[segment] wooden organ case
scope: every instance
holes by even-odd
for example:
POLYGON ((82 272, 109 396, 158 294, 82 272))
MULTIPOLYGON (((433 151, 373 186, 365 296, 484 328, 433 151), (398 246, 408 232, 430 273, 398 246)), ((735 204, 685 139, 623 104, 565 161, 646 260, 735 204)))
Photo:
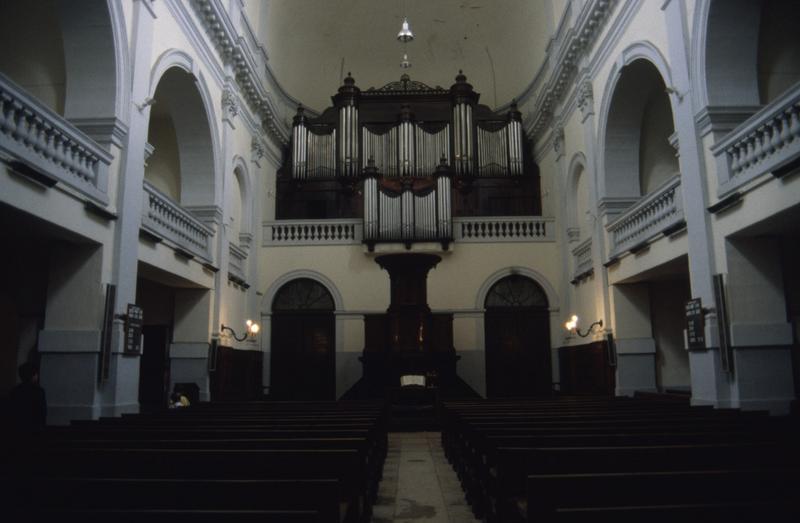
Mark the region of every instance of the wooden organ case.
POLYGON ((462 216, 506 216, 537 215, 541 213, 539 174, 522 127, 521 114, 513 102, 506 113, 497 113, 478 103, 479 96, 460 72, 450 89, 428 86, 403 75, 399 81, 362 91, 349 74, 333 99, 333 105, 316 118, 308 117, 301 105, 294 118, 290 155, 278 174, 276 216, 278 220, 364 218, 364 239, 366 243, 447 240, 452 239, 452 218, 462 216))
MULTIPOLYGON (((403 75, 399 81, 361 91, 350 74, 332 98, 333 105, 317 117, 309 117, 301 106, 294 117, 290 158, 278 173, 276 218, 286 220, 363 219, 363 240, 371 252, 377 243, 440 242, 444 250, 453 239, 453 217, 540 215, 541 205, 538 170, 532 159, 515 102, 502 114, 478 103, 479 97, 460 70, 451 88, 431 87, 403 75)), ((452 315, 432 313, 427 304, 426 287, 427 274, 440 260, 439 256, 407 253, 378 256, 375 261, 388 271, 391 281, 391 304, 385 313, 365 316, 364 385, 370 396, 382 395, 399 384, 399 376, 405 373, 428 374, 444 387, 455 378, 456 354, 453 346, 452 315)))

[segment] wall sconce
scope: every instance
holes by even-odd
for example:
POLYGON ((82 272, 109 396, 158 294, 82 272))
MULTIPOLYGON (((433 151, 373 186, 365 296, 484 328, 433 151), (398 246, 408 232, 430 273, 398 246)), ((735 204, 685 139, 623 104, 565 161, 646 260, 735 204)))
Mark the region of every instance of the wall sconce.
POLYGON ((586 332, 582 334, 578 329, 577 325, 578 323, 578 315, 573 315, 570 320, 565 323, 565 328, 569 331, 577 334, 581 337, 587 337, 592 331, 595 326, 603 327, 603 323, 602 319, 595 322, 590 325, 586 332))
POLYGON ((249 319, 246 322, 246 332, 240 337, 237 336, 235 331, 230 327, 223 324, 221 326, 221 332, 230 331, 230 332, 235 340, 240 342, 243 341, 249 337, 254 338, 259 331, 261 327, 256 323, 249 319))

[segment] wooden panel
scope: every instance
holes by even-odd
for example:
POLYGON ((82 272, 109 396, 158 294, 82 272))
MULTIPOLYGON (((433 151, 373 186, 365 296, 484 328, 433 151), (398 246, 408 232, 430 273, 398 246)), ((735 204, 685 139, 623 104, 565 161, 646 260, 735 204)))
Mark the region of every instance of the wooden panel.
POLYGON ((615 385, 614 370, 608 363, 608 345, 605 341, 601 341, 577 346, 561 347, 559 351, 561 391, 566 394, 613 394, 615 385))
POLYGON ((275 313, 272 318, 271 371, 270 393, 272 397, 289 400, 321 400, 334 399, 335 391, 335 321, 333 313, 275 313))
POLYGON ((262 378, 263 352, 255 350, 239 350, 225 346, 217 346, 217 363, 216 370, 211 373, 211 387, 212 401, 237 401, 258 399, 262 394, 262 378))
POLYGON ((492 397, 505 397, 550 394, 552 390, 552 374, 550 360, 549 329, 548 311, 530 307, 516 307, 514 308, 488 309, 485 316, 485 331, 487 396, 492 397))

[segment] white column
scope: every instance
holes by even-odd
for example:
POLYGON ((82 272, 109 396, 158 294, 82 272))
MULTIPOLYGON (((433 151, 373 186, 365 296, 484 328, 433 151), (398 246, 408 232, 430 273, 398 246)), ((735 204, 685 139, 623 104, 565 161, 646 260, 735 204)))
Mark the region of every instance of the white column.
POLYGON ((714 250, 710 227, 710 219, 706 209, 708 198, 705 181, 706 175, 702 144, 695 125, 694 116, 701 108, 693 107, 688 62, 690 33, 687 27, 687 12, 684 0, 665 0, 662 6, 665 16, 669 46, 669 61, 671 68, 673 92, 671 96, 673 113, 680 154, 679 159, 684 213, 688 232, 688 256, 692 297, 701 299, 704 307, 710 310, 706 315, 706 337, 708 349, 690 351, 690 363, 692 386, 692 403, 719 405, 721 399, 728 395, 729 384, 722 370, 717 346, 716 313, 714 309, 713 276, 715 269, 714 250))
POLYGON ((50 423, 67 423, 70 419, 114 415, 138 410, 139 356, 122 355, 124 342, 124 322, 120 318, 113 321, 109 379, 98 385, 97 373, 105 282, 100 279, 104 267, 103 256, 110 259, 110 283, 117 286, 113 312, 124 315, 128 304, 136 301, 139 232, 142 209, 145 147, 147 136, 150 107, 138 108, 150 94, 151 44, 155 14, 147 1, 138 0, 134 3, 131 36, 131 82, 131 104, 129 108, 129 131, 121 146, 125 152, 119 173, 116 207, 118 216, 113 247, 106 253, 95 252, 81 261, 83 248, 71 254, 63 253, 64 266, 54 267, 50 277, 53 282, 48 292, 48 319, 41 334, 39 347, 42 354, 42 382, 48 393, 51 414, 50 423), (68 316, 75 320, 61 321, 68 316))

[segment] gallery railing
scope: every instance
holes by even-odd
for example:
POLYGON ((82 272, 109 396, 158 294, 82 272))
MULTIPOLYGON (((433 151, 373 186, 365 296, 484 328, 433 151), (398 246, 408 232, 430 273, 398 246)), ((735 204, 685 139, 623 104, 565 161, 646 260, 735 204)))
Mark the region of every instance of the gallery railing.
POLYGON ((546 242, 555 240, 554 231, 554 220, 550 218, 545 218, 538 216, 516 216, 512 217, 458 217, 453 219, 455 238, 456 242, 479 243, 526 242, 546 242))
POLYGON ((635 203, 607 226, 610 237, 611 258, 626 251, 641 245, 684 220, 682 202, 680 173, 668 180, 655 191, 643 197, 635 203))
POLYGON ((363 219, 349 219, 347 220, 286 220, 265 222, 263 229, 263 246, 335 245, 361 244, 363 238, 363 219))
POLYGON ((211 253, 210 248, 213 231, 187 210, 162 193, 152 185, 145 181, 144 186, 143 213, 141 226, 148 232, 158 237, 169 241, 183 251, 207 261, 211 261, 211 253))
POLYGON ((108 204, 108 172, 112 155, 66 120, 0 72, 0 152, 12 161, 17 161, 49 182, 67 185, 100 204, 108 204))
POLYGON ((800 82, 788 90, 779 98, 763 108, 743 123, 710 149, 717 160, 718 178, 718 196, 722 198, 735 191, 753 179, 770 172, 779 176, 783 167, 795 164, 800 155, 800 82))

